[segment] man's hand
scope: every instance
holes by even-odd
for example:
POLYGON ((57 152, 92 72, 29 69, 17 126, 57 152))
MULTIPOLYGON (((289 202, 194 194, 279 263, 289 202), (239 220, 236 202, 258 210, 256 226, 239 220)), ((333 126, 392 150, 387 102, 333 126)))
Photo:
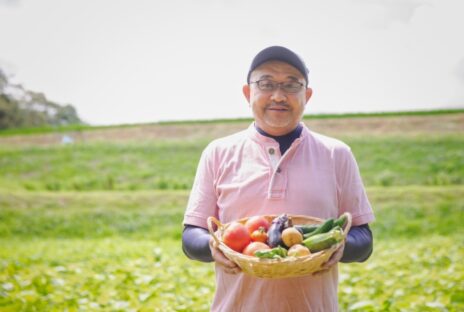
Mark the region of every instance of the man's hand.
POLYGON ((319 271, 313 274, 314 275, 318 275, 324 273, 328 271, 332 268, 332 266, 338 263, 341 259, 343 255, 345 245, 343 242, 338 248, 332 255, 327 262, 325 262, 322 266, 322 270, 319 271))
POLYGON ((231 274, 236 274, 241 272, 241 269, 235 263, 231 261, 222 253, 218 247, 218 245, 215 240, 211 236, 209 243, 209 244, 211 251, 212 256, 215 262, 223 267, 225 272, 231 274))

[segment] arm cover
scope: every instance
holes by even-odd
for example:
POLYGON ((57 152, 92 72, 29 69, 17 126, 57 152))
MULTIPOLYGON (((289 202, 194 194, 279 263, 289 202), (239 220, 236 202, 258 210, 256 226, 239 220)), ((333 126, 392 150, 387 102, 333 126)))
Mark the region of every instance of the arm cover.
POLYGON ((373 250, 373 240, 372 233, 367 223, 359 226, 353 226, 348 233, 345 244, 343 256, 340 261, 345 263, 352 262, 362 262, 368 259, 371 254, 373 250))
POLYGON ((194 226, 190 225, 185 225, 182 236, 182 246, 184 254, 190 259, 205 262, 212 262, 213 260, 210 249, 209 244, 210 236, 209 231, 201 227, 194 226))

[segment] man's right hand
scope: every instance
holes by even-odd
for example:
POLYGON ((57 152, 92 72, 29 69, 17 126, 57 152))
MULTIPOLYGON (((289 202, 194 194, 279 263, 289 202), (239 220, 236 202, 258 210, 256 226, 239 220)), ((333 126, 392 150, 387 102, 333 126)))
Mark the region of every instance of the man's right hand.
POLYGON ((241 270, 239 266, 235 263, 230 260, 222 253, 213 237, 211 237, 209 243, 209 244, 211 251, 212 256, 215 262, 223 267, 224 271, 229 274, 236 274, 241 272, 241 270))

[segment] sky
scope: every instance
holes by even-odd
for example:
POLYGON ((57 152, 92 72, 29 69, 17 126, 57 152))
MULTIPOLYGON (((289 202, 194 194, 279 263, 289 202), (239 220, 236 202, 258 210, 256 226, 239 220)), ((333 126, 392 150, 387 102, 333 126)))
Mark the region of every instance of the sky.
POLYGON ((132 0, 0 0, 0 65, 13 82, 21 84, 29 90, 45 93, 48 99, 61 104, 72 104, 86 122, 96 125, 106 125, 181 120, 252 117, 251 111, 242 93, 248 69, 253 57, 263 48, 273 45, 283 45, 293 50, 304 59, 310 71, 308 82, 314 93, 306 107, 305 114, 396 111, 453 108, 464 108, 464 1, 458 0, 291 0, 285 1, 265 0, 172 0, 166 1, 132 0))

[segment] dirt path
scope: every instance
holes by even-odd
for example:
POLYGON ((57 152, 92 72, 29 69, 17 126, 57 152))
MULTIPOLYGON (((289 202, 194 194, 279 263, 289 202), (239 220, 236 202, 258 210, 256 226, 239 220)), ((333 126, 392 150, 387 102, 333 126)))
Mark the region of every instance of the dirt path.
MULTIPOLYGON (((26 145, 36 146, 62 144, 64 134, 70 137, 76 142, 120 142, 166 140, 195 140, 202 139, 209 140, 227 135, 246 128, 250 122, 224 122, 219 123, 177 124, 165 124, 143 125, 127 127, 90 130, 79 132, 38 134, 40 135, 19 135, 0 137, 0 146, 9 146, 26 145)), ((394 135, 406 136, 448 134, 464 134, 464 113, 454 113, 450 114, 417 116, 371 117, 355 117, 305 120, 306 124, 315 131, 335 137, 359 136, 394 135)))
POLYGON ((336 119, 321 119, 310 121, 307 124, 316 131, 336 136, 341 136, 390 135, 403 135, 407 136, 424 135, 449 134, 464 134, 464 113, 455 113, 453 114, 418 116, 405 116, 383 117, 364 117, 336 119))

